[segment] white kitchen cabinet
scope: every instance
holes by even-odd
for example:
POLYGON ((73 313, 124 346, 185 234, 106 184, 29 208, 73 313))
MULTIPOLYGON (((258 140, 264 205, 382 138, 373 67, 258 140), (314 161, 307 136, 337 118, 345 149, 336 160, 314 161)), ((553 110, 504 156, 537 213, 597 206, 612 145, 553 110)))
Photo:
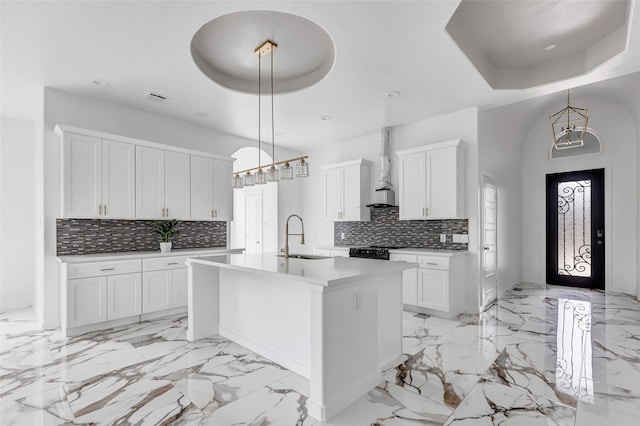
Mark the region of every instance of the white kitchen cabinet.
POLYGON ((416 305, 424 308, 433 309, 441 311, 449 311, 449 271, 419 268, 417 270, 417 298, 416 305))
POLYGON ((167 256, 165 257, 143 259, 143 294, 142 313, 147 313, 187 306, 187 280, 188 276, 185 264, 187 256, 167 256))
POLYGON ((67 327, 76 327, 101 322, 107 321, 107 276, 68 280, 67 289, 67 327))
POLYGON ((141 283, 141 273, 132 273, 134 274, 115 275, 107 277, 107 320, 111 320, 133 316, 141 314, 141 296, 142 292, 141 283))
POLYGON ((141 146, 136 146, 136 217, 140 219, 181 219, 186 220, 190 219, 190 201, 191 197, 190 190, 191 179, 190 172, 190 156, 186 154, 141 146))
POLYGON ((135 147, 129 144, 88 136, 66 133, 63 138, 63 180, 62 203, 63 207, 62 218, 135 218, 135 147))
MULTIPOLYGON (((418 292, 417 281, 418 277, 417 272, 418 272, 417 267, 403 271, 403 304, 410 305, 417 305, 417 290, 418 292)), ((389 261, 400 261, 414 263, 417 261, 415 255, 390 254, 389 261)))
POLYGON ((368 221, 370 217, 370 212, 366 205, 370 200, 370 171, 371 161, 359 159, 323 167, 324 175, 325 217, 326 221, 368 221))
POLYGON ((461 142, 458 138, 457 140, 449 141, 396 152, 399 158, 399 219, 404 220, 414 220, 460 218, 464 218, 464 182, 463 171, 464 153, 461 142))
POLYGON ((142 291, 143 295, 142 304, 142 314, 169 309, 173 308, 173 274, 171 270, 161 270, 159 271, 151 271, 143 273, 143 284, 142 291))
POLYGON ((436 253, 427 255, 421 254, 404 254, 391 252, 390 261, 401 261, 418 263, 418 267, 413 269, 403 271, 403 302, 405 309, 451 319, 455 317, 464 311, 465 290, 465 271, 464 252, 453 255, 436 253))
POLYGON ((63 324, 63 328, 73 328, 131 316, 140 315, 141 285, 140 260, 123 260, 117 261, 78 263, 71 265, 65 269, 67 279, 65 288, 66 294, 66 324, 63 324))
POLYGON ((191 220, 209 220, 230 221, 232 218, 232 189, 231 185, 232 165, 231 161, 226 161, 192 155, 191 158, 191 220))
POLYGON ((173 294, 172 307, 182 307, 188 305, 188 268, 181 268, 172 270, 173 294))
POLYGON ((231 183, 231 178, 233 170, 233 163, 230 161, 214 159, 214 184, 213 189, 214 199, 213 197, 214 220, 221 221, 231 221, 233 218, 233 191, 231 183))

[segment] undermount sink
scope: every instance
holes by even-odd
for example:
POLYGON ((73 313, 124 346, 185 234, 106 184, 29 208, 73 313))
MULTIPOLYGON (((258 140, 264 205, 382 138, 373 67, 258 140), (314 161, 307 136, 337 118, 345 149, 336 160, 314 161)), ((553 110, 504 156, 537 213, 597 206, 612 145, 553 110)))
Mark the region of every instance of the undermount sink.
MULTIPOLYGON (((328 259, 332 257, 330 256, 315 255, 301 254, 291 254, 290 253, 289 258, 301 259, 308 260, 313 260, 328 259)), ((277 257, 284 257, 284 254, 278 254, 277 257)))

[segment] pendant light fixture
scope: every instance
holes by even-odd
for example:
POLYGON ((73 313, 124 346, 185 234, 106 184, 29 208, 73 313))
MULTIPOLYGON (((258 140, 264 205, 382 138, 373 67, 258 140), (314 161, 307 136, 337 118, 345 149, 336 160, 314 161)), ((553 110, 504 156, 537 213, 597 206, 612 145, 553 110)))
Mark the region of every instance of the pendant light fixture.
POLYGON ((258 166, 253 168, 235 172, 232 178, 232 186, 235 190, 247 186, 262 185, 268 182, 277 182, 281 180, 289 180, 293 179, 293 169, 289 164, 298 161, 296 177, 309 177, 308 164, 305 160, 309 156, 303 156, 277 162, 275 160, 275 137, 274 114, 274 92, 273 53, 278 45, 272 41, 268 40, 253 51, 258 57, 259 66, 258 67, 258 166), (271 123, 272 155, 272 163, 264 166, 268 168, 264 172, 261 160, 261 131, 262 113, 261 64, 263 56, 270 56, 270 67, 271 123), (282 165, 279 169, 275 166, 282 165))
POLYGON ((588 109, 574 107, 570 105, 570 91, 567 89, 567 106, 561 110, 549 117, 550 122, 553 134, 553 141, 555 149, 565 149, 583 146, 588 120, 588 109))

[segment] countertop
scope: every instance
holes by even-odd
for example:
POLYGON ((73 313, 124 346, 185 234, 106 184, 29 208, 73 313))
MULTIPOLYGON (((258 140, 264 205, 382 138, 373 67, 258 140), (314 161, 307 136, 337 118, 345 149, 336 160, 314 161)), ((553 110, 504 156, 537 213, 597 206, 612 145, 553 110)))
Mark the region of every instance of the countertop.
POLYGON ((274 276, 324 286, 343 284, 371 277, 378 277, 384 274, 401 271, 417 267, 417 263, 403 262, 387 262, 371 259, 336 257, 309 260, 303 259, 277 257, 275 253, 266 253, 264 254, 237 254, 199 257, 187 260, 187 264, 199 264, 254 273, 261 275, 274 276))
MULTIPOLYGON (((468 250, 456 250, 434 249, 412 248, 404 248, 400 249, 390 249, 388 253, 393 254, 420 255, 446 256, 448 257, 455 256, 464 255, 468 254, 468 250)), ((320 249, 341 250, 347 250, 352 247, 369 247, 367 246, 360 246, 356 245, 352 246, 341 246, 323 245, 319 245, 314 248, 320 249)))
POLYGON ((174 249, 167 253, 161 253, 159 250, 155 251, 143 251, 116 253, 107 253, 84 255, 68 255, 58 256, 57 259, 62 263, 72 263, 91 262, 148 258, 176 256, 201 256, 207 254, 225 253, 232 252, 240 253, 245 249, 231 249, 219 247, 213 248, 181 249, 174 249))

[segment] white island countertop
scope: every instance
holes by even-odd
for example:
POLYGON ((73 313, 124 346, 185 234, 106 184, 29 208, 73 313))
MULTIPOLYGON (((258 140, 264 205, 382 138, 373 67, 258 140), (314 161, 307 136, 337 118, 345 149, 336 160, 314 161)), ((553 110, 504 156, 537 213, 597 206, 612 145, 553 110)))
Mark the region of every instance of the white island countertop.
POLYGON ((187 260, 187 265, 195 263, 228 269, 251 272, 260 275, 284 278, 324 286, 340 285, 370 277, 378 277, 384 274, 417 267, 417 263, 401 262, 392 262, 380 260, 357 258, 333 257, 322 259, 303 259, 278 257, 275 253, 267 253, 263 254, 236 254, 191 258, 187 260))

